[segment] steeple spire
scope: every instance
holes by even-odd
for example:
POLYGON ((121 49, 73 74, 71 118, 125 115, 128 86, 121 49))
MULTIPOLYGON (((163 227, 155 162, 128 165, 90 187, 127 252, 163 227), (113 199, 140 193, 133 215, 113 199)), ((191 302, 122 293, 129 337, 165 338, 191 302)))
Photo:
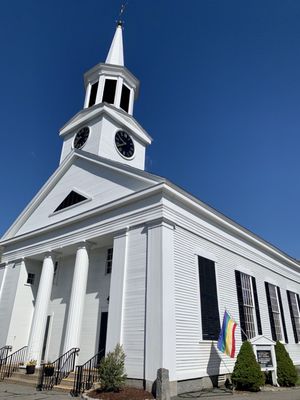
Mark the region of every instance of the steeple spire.
POLYGON ((122 27, 122 21, 119 20, 117 24, 117 25, 113 40, 110 47, 105 63, 107 64, 111 64, 115 65, 124 66, 124 57, 123 48, 122 27))

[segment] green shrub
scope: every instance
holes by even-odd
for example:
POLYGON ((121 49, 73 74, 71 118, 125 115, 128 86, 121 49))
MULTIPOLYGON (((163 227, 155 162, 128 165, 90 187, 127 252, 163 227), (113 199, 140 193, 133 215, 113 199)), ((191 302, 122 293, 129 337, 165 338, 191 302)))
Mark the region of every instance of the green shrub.
POLYGON ((121 345, 117 344, 113 352, 109 352, 106 357, 101 360, 99 368, 99 373, 101 388, 101 390, 106 391, 111 391, 118 392, 124 387, 127 376, 126 377, 124 365, 125 359, 125 354, 121 345))
POLYGON ((242 345, 239 352, 234 368, 232 375, 232 381, 237 390, 259 391, 265 380, 264 375, 259 365, 256 360, 251 344, 246 340, 242 345))
POLYGON ((290 387, 295 385, 297 381, 297 371, 284 345, 277 340, 275 347, 276 358, 277 364, 277 374, 278 382, 280 386, 285 386, 290 387))

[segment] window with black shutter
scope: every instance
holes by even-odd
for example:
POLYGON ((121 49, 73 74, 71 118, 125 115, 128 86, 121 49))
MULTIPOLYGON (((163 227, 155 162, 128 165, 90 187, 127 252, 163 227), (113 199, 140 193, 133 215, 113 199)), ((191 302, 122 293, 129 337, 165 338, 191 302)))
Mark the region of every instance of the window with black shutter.
POLYGON ((284 333, 284 338, 287 343, 287 334, 284 317, 282 303, 281 299, 280 288, 272 284, 265 282, 266 295, 269 313, 270 322, 272 337, 274 341, 280 340, 278 341, 283 341, 283 335, 284 333))
POLYGON ((287 291, 288 302, 290 311, 291 319, 293 330, 295 341, 297 344, 300 340, 300 323, 299 302, 299 295, 293 292, 289 291, 287 291))
POLYGON ((257 293, 256 282, 255 278, 251 276, 236 270, 235 274, 237 293, 240 321, 242 340, 253 338, 257 333, 262 335, 262 328, 260 315, 258 298, 257 293))
POLYGON ((266 291, 269 313, 270 321, 272 337, 273 340, 282 340, 282 332, 280 318, 280 311, 277 293, 277 289, 276 286, 271 284, 272 283, 265 282, 266 291))
POLYGON ((201 310, 202 330, 202 336, 203 340, 218 340, 219 335, 220 331, 220 321, 218 304, 217 289, 215 271, 215 263, 210 260, 200 256, 198 256, 198 260, 200 291, 201 310))

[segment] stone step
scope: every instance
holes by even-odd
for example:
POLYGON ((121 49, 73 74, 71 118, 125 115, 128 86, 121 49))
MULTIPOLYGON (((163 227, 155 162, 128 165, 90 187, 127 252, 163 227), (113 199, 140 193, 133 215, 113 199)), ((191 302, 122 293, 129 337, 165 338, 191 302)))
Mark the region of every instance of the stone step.
POLYGON ((37 381, 39 376, 39 372, 37 371, 33 374, 26 374, 26 371, 22 370, 18 370, 20 371, 15 371, 12 376, 13 377, 17 379, 19 378, 22 379, 37 381))

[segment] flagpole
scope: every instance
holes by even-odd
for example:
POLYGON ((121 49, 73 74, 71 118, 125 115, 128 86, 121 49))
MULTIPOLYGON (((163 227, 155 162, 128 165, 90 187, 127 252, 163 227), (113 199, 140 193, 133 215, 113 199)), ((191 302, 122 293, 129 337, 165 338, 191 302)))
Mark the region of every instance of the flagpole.
POLYGON ((228 311, 226 307, 225 306, 225 310, 233 321, 238 325, 240 329, 247 339, 248 341, 249 339, 249 337, 248 336, 242 328, 240 324, 237 323, 235 319, 231 316, 230 312, 228 311))

